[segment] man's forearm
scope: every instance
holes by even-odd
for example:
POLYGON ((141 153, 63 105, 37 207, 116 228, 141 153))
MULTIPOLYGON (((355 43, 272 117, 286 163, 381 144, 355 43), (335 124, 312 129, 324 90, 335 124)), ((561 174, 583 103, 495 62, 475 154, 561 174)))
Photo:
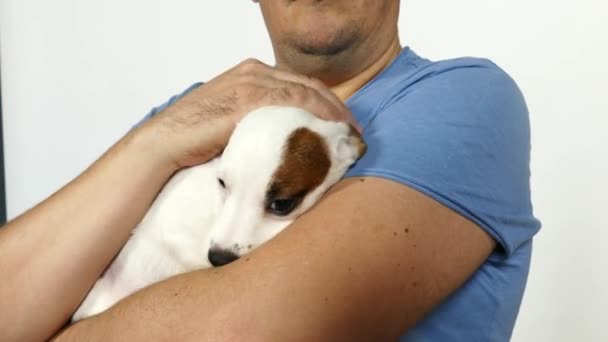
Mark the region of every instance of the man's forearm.
MULTIPOLYGON (((65 341, 84 341, 144 340, 151 339, 158 341, 185 341, 192 340, 207 341, 208 337, 219 338, 218 332, 221 328, 220 317, 226 310, 225 304, 228 297, 238 298, 238 294, 231 292, 228 286, 217 287, 218 284, 227 284, 231 283, 230 275, 218 268, 210 270, 201 270, 176 276, 141 290, 121 301, 103 313, 78 322, 58 334, 52 341, 56 342, 65 341), (187 314, 196 314, 186 319, 187 314), (194 308, 200 308, 201 312, 196 312, 194 308), (197 315, 203 312, 205 313, 204 317, 197 315), (182 321, 178 322, 178 317, 183 317, 182 321), (200 334, 203 330, 207 334, 200 334)), ((222 338, 217 340, 231 340, 222 338)))
POLYGON ((127 239, 131 230, 141 219, 156 194, 172 173, 171 167, 155 154, 154 134, 141 133, 141 129, 126 136, 80 176, 48 199, 8 224, 0 232, 0 274, 4 275, 0 290, 0 340, 40 340, 48 338, 63 324, 80 302, 88 290, 127 239))

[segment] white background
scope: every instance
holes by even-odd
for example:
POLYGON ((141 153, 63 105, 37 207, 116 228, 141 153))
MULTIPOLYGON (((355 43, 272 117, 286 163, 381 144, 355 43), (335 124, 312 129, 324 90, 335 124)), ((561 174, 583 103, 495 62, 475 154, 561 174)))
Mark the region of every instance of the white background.
MULTIPOLYGON (((529 105, 533 130, 532 145, 533 199, 536 213, 543 223, 543 229, 536 238, 531 275, 512 341, 608 341, 608 261, 603 249, 608 239, 608 224, 605 219, 608 208, 608 108, 605 82, 608 76, 608 7, 603 1, 519 0, 503 1, 403 0, 400 24, 402 41, 423 56, 438 59, 468 55, 489 57, 509 72, 521 86, 529 105)), ((271 48, 257 6, 246 0, 203 1, 197 0, 100 0, 0 0, 0 38, 5 147, 9 218, 14 217, 44 198, 77 175, 151 108, 198 80, 206 80, 247 57, 255 57, 273 64, 271 48)))

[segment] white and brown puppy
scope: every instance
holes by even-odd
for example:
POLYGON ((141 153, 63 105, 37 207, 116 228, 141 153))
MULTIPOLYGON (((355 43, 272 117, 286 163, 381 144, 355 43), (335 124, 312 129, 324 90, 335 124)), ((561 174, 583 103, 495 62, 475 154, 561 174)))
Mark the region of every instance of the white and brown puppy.
POLYGON ((347 124, 322 120, 299 108, 271 106, 258 109, 246 115, 237 126, 221 156, 201 165, 182 170, 174 175, 160 193, 119 254, 96 283, 71 319, 76 321, 101 312, 140 288, 178 274, 197 269, 225 265, 269 240, 315 203, 328 188, 339 180, 353 163, 365 153, 366 146, 358 133, 347 124))

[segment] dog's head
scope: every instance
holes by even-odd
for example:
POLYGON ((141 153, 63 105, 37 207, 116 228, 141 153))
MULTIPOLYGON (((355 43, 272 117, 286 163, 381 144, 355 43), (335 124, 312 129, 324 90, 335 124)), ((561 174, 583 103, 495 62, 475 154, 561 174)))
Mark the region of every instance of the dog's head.
POLYGON ((258 109, 250 113, 239 122, 220 159, 218 170, 218 186, 222 188, 225 200, 216 224, 212 229, 212 239, 208 257, 212 265, 221 266, 234 260, 272 238, 315 203, 326 190, 340 179, 351 165, 365 153, 366 146, 359 133, 348 124, 322 120, 310 113, 299 108, 271 106, 258 109))

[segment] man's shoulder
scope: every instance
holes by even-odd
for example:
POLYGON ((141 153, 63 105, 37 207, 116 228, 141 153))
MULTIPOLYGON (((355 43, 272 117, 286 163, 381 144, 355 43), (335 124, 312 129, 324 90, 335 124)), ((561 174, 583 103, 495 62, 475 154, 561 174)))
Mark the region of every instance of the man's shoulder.
MULTIPOLYGON (((495 121, 508 121, 512 125, 519 125, 524 128, 528 117, 528 111, 523 94, 513 78, 503 69, 487 58, 473 57, 464 57, 434 61, 419 56, 407 47, 390 66, 353 96, 347 103, 364 126, 374 123, 376 125, 394 125, 396 121, 413 122, 431 121, 452 122, 458 117, 459 121, 478 126, 485 126, 495 121), (391 120, 375 120, 381 117, 391 120)), ((435 128, 430 132, 437 132, 435 128)))
POLYGON ((446 73, 457 70, 482 70, 490 72, 497 72, 507 76, 505 71, 493 61, 489 58, 480 56, 463 56, 450 58, 432 59, 424 57, 418 54, 406 46, 398 58, 406 68, 413 68, 415 72, 424 75, 436 75, 446 73))
POLYGON ((459 57, 461 58, 448 59, 430 63, 427 69, 423 73, 429 83, 438 83, 444 86, 455 86, 464 91, 488 89, 490 87, 505 87, 516 92, 519 96, 519 88, 510 74, 490 59, 478 57, 459 57))
POLYGON ((516 105, 522 113, 527 113, 523 95, 513 78, 502 68, 488 58, 476 57, 465 57, 437 60, 433 60, 422 57, 409 48, 404 48, 400 55, 394 60, 392 64, 355 94, 347 103, 351 107, 362 109, 370 118, 390 107, 401 106, 411 108, 412 105, 423 106, 425 111, 435 106, 428 107, 429 104, 442 105, 460 103, 462 112, 467 112, 468 106, 475 106, 479 104, 508 103, 516 105))
POLYGON ((514 90, 518 89, 516 83, 510 74, 492 60, 484 57, 474 57, 468 56, 455 58, 436 60, 432 60, 425 58, 419 56, 412 51, 411 52, 405 51, 405 55, 401 67, 396 69, 396 77, 407 78, 407 82, 401 82, 398 90, 405 90, 412 86, 427 87, 438 87, 442 88, 451 87, 456 87, 463 91, 476 90, 480 88, 485 88, 498 85, 510 87, 514 90))

